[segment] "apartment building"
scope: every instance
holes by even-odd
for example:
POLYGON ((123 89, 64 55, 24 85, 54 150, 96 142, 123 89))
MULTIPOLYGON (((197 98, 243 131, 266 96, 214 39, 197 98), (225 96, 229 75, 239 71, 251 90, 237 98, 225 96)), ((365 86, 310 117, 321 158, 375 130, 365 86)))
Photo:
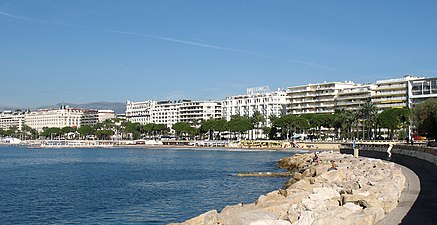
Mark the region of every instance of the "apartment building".
POLYGON ((103 122, 108 119, 112 119, 115 118, 115 114, 113 110, 97 110, 98 116, 98 121, 99 123, 103 122))
POLYGON ((93 110, 70 108, 66 106, 62 106, 58 109, 43 109, 26 113, 24 117, 25 124, 38 131, 38 132, 42 131, 44 127, 55 127, 59 128, 68 127, 79 127, 85 125, 93 125, 97 124, 98 120, 98 110, 93 110))
POLYGON ((408 80, 407 84, 408 100, 408 106, 411 108, 429 98, 437 98, 437 78, 420 78, 418 79, 408 80))
POLYGON ((221 107, 221 101, 201 101, 179 100, 177 101, 151 101, 135 102, 127 101, 126 106, 126 119, 134 123, 146 124, 150 123, 165 124, 170 128, 177 122, 181 122, 196 123, 202 120, 205 120, 213 118, 222 118, 221 107))
POLYGON ((336 101, 336 108, 342 108, 348 110, 358 110, 364 105, 367 103, 371 102, 371 99, 373 94, 376 87, 376 85, 372 84, 368 84, 364 85, 357 85, 353 87, 344 88, 337 93, 336 101))
POLYGON ((5 111, 1 113, 0 114, 0 129, 6 130, 12 127, 16 127, 20 130, 21 130, 24 123, 24 112, 18 111, 5 111))
POLYGON ((179 121, 182 122, 195 123, 213 118, 214 119, 218 119, 222 117, 222 103, 215 101, 191 101, 193 102, 186 101, 181 104, 179 108, 179 121))
POLYGON ((265 117, 267 125, 271 125, 270 124, 269 116, 273 115, 278 117, 286 113, 287 97, 286 91, 282 90, 272 91, 266 86, 262 87, 250 88, 246 90, 246 94, 244 95, 231 96, 227 97, 223 100, 223 118, 229 121, 233 115, 249 116, 249 117, 253 116, 254 112, 258 111, 265 117))
POLYGON ((299 115, 303 114, 320 113, 333 113, 336 107, 336 103, 337 97, 340 91, 344 89, 351 88, 355 88, 356 86, 354 83, 349 81, 350 82, 328 82, 298 86, 290 87, 287 88, 288 98, 288 103, 287 110, 289 114, 299 115))
POLYGON ((376 81, 376 86, 373 93, 372 98, 372 103, 377 107, 379 111, 381 111, 392 108, 400 108, 409 107, 409 97, 408 84, 414 80, 423 79, 423 78, 407 75, 402 78, 382 80, 376 81))

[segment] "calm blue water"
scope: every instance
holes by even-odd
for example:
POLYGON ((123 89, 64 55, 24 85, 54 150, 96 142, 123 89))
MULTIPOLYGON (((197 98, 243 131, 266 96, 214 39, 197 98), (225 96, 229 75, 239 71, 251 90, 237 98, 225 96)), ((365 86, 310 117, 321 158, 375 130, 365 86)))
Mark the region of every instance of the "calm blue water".
POLYGON ((77 149, 30 149, 11 147, 0 147, 0 224, 64 224, 68 223, 85 224, 164 224, 172 222, 181 222, 192 217, 213 209, 221 210, 224 206, 241 202, 254 202, 260 195, 282 187, 285 178, 242 178, 231 175, 241 172, 266 171, 280 171, 276 167, 276 160, 294 154, 290 152, 262 152, 214 151, 183 149, 77 149))

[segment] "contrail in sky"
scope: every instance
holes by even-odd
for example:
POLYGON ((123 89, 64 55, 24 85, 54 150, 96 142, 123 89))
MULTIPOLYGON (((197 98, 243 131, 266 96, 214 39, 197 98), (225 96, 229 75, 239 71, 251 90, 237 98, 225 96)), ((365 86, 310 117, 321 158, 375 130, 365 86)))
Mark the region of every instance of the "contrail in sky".
POLYGON ((214 45, 197 42, 183 40, 165 37, 158 36, 154 35, 144 34, 132 32, 119 31, 115 30, 102 30, 107 32, 121 34, 135 36, 150 38, 165 41, 183 44, 189 45, 206 48, 229 51, 248 54, 267 57, 265 55, 254 52, 245 50, 230 48, 214 45))
POLYGON ((14 15, 4 12, 0 11, 0 16, 8 17, 11 18, 26 21, 32 22, 49 24, 61 26, 78 27, 85 27, 83 26, 78 25, 63 23, 57 22, 45 20, 35 19, 27 17, 18 16, 14 15))
POLYGON ((199 47, 206 48, 221 50, 234 52, 246 54, 262 57, 268 58, 279 59, 287 61, 292 63, 296 63, 306 65, 312 67, 322 68, 330 70, 335 70, 335 69, 328 67, 315 63, 297 60, 282 58, 274 56, 267 55, 251 51, 240 49, 230 48, 216 45, 206 44, 198 42, 189 41, 178 39, 171 38, 139 33, 114 30, 104 30, 102 31, 113 33, 127 35, 136 36, 155 39, 165 41, 182 44, 195 46, 199 47))
MULTIPOLYGON (((284 58, 268 55, 246 50, 227 47, 190 41, 172 38, 140 33, 123 31, 115 30, 103 29, 99 29, 102 31, 111 33, 141 37, 154 39, 169 42, 199 47, 204 48, 213 49, 232 52, 239 53, 261 57, 282 60, 293 63, 300 64, 308 66, 317 68, 321 68, 331 70, 335 70, 335 69, 311 62, 297 60, 284 58)), ((78 25, 62 23, 45 20, 35 19, 27 17, 13 15, 5 12, 0 11, 0 16, 2 16, 20 20, 38 23, 42 23, 56 25, 60 26, 77 27, 85 28, 87 26, 82 26, 78 25)))

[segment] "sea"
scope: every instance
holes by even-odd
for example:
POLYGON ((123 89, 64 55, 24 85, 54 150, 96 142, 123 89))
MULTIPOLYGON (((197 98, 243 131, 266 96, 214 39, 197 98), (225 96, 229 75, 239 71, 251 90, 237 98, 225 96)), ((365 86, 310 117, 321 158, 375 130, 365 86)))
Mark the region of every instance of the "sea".
POLYGON ((0 224, 164 224, 184 221, 213 209, 220 211, 227 205, 255 202, 259 196, 282 187, 287 178, 258 177, 236 177, 237 172, 283 172, 284 170, 277 168, 277 161, 281 158, 293 155, 295 151, 259 151, 211 149, 163 148, 148 149, 140 148, 86 148, 36 149, 20 147, 0 146, 0 224))

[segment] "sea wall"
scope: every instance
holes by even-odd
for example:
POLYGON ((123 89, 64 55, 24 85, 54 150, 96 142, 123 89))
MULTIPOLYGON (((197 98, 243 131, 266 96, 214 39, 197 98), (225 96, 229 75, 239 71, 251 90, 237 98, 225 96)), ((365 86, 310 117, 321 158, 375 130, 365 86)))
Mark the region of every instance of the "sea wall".
MULTIPOLYGON (((362 156, 375 158, 387 160, 404 165, 408 167, 413 166, 416 164, 419 164, 426 168, 430 170, 435 170, 437 167, 437 148, 413 145, 392 144, 391 152, 391 156, 389 158, 389 154, 387 151, 390 146, 390 143, 379 144, 377 143, 367 143, 365 144, 357 144, 356 147, 359 151, 359 155, 362 156)), ((346 154, 353 154, 353 149, 352 144, 342 144, 339 152, 346 154)))
POLYGON ((220 212, 213 210, 179 224, 180 225, 225 225, 259 225, 263 224, 274 225, 301 225, 342 224, 361 224, 366 225, 375 224, 397 207, 398 201, 405 184, 405 177, 402 173, 400 168, 395 164, 376 159, 358 158, 336 152, 323 152, 318 154, 318 160, 313 160, 314 154, 299 154, 279 160, 279 166, 287 169, 292 176, 282 189, 260 196, 255 203, 231 205, 226 207, 220 212))

